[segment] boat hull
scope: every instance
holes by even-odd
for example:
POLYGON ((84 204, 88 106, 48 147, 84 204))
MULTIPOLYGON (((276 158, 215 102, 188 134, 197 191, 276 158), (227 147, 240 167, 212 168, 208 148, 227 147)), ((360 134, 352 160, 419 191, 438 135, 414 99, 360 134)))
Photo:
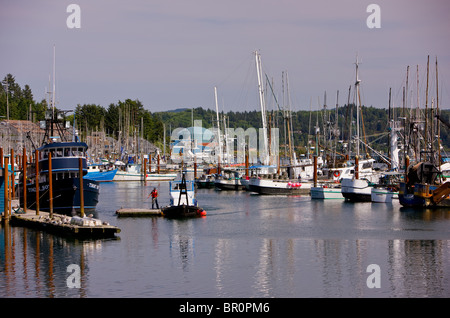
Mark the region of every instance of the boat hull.
POLYGON ((285 181, 279 181, 259 179, 251 179, 248 185, 249 191, 264 195, 310 195, 311 185, 308 183, 293 183, 285 181))
POLYGON ((179 205, 177 206, 170 206, 164 207, 161 211, 164 217, 169 218, 185 218, 202 217, 206 215, 206 213, 204 210, 197 206, 189 205, 179 205))
MULTIPOLYGON (((113 181, 144 181, 144 176, 141 174, 137 174, 124 172, 122 171, 118 171, 114 177, 113 181)), ((147 181, 170 181, 174 180, 177 176, 177 174, 154 174, 152 173, 147 175, 145 179, 147 181)))
POLYGON ((371 188, 366 180, 356 179, 347 179, 343 178, 341 182, 341 189, 343 197, 348 201, 355 202, 371 202, 372 198, 371 193, 372 186, 371 188))
POLYGON ((334 188, 328 187, 311 187, 311 199, 344 199, 343 194, 342 196, 341 188, 335 187, 334 188))
POLYGON ((394 192, 384 188, 372 188, 371 191, 371 201, 377 203, 392 203, 393 199, 398 199, 398 192, 394 192))
POLYGON ((401 182, 398 196, 400 204, 405 207, 420 208, 446 208, 450 207, 450 200, 448 197, 438 203, 434 203, 431 198, 431 195, 427 195, 439 187, 434 185, 422 184, 414 184, 414 193, 410 193, 405 182, 401 182))
POLYGON ((231 180, 217 180, 214 182, 214 186, 219 189, 222 190, 234 190, 236 191, 245 189, 245 185, 241 184, 240 180, 238 179, 233 179, 231 180))
MULTIPOLYGON (((53 210, 55 213, 71 215, 73 211, 80 212, 81 208, 80 202, 79 179, 77 178, 66 178, 68 179, 57 180, 53 180, 52 189, 53 187, 53 210)), ((83 179, 83 185, 84 207, 85 212, 94 211, 98 203, 99 189, 99 184, 97 181, 88 179, 83 179)), ((39 210, 41 211, 50 212, 50 205, 49 182, 44 182, 39 184, 39 210)), ((36 209, 36 186, 33 184, 27 184, 27 208, 32 210, 36 209)), ((20 191, 20 198, 21 206, 23 209, 23 191, 20 191)))
POLYGON ((113 170, 106 171, 102 171, 88 172, 84 177, 84 179, 94 180, 98 182, 109 182, 113 181, 114 178, 118 170, 119 169, 115 169, 113 170))
POLYGON ((198 189, 199 188, 214 188, 215 186, 214 181, 206 180, 196 180, 195 183, 198 189))

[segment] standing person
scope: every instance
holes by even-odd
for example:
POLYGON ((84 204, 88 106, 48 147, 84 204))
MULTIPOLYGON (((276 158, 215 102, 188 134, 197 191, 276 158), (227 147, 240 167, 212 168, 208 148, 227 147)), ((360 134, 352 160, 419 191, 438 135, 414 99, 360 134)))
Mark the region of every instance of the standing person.
POLYGON ((156 202, 157 209, 159 209, 159 205, 157 200, 158 194, 157 190, 155 187, 149 195, 148 198, 151 196, 152 196, 152 209, 154 209, 154 205, 156 202))

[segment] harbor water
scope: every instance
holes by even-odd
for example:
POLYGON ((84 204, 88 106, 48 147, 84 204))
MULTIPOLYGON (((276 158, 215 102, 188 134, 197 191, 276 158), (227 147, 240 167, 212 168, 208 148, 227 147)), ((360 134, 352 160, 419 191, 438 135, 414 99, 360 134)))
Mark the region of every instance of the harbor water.
POLYGON ((0 297, 67 298, 85 297, 120 298, 301 298, 306 297, 329 298, 345 297, 356 298, 388 297, 441 298, 450 296, 450 213, 449 209, 433 210, 404 209, 396 202, 391 204, 369 203, 350 203, 343 200, 313 200, 308 196, 262 196, 243 191, 219 191, 212 189, 197 189, 197 198, 200 206, 206 210, 207 217, 181 220, 158 217, 117 217, 115 211, 121 208, 151 208, 151 199, 147 198, 154 186, 159 190, 159 205, 164 206, 169 203, 168 183, 112 182, 101 184, 96 217, 120 228, 121 232, 114 239, 80 240, 57 236, 45 232, 3 224, 0 229, 0 297), (71 285, 74 266, 79 269, 79 285, 71 285))

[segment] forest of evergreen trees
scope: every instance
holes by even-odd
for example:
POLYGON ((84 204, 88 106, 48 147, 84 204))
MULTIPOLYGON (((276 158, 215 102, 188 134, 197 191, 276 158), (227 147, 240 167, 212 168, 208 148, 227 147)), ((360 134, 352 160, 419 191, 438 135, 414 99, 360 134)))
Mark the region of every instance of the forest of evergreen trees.
MULTIPOLYGON (((201 108, 185 109, 181 108, 175 111, 151 112, 145 109, 143 104, 138 100, 127 99, 116 103, 111 103, 107 108, 100 105, 90 104, 78 105, 73 114, 66 118, 72 122, 76 118, 76 127, 82 137, 94 131, 104 131, 107 135, 118 139, 119 133, 131 135, 136 134, 161 147, 163 141, 164 125, 167 131, 166 142, 170 142, 170 132, 175 128, 192 126, 194 120, 202 120, 202 126, 208 128, 216 126, 216 114, 214 110, 201 108)), ((335 129, 336 117, 339 140, 346 140, 349 135, 348 129, 351 117, 354 126, 356 118, 356 112, 353 105, 345 105, 338 108, 338 115, 334 109, 315 111, 300 111, 292 112, 290 121, 293 132, 295 150, 299 153, 306 153, 309 141, 315 138, 316 127, 318 127, 322 139, 324 130, 329 134, 335 129)), ((35 101, 30 87, 26 85, 22 88, 15 80, 13 75, 9 74, 3 79, 0 94, 0 120, 7 119, 7 90, 8 92, 9 118, 19 120, 31 120, 35 122, 43 120, 47 104, 47 100, 35 101)), ((388 147, 389 113, 387 109, 362 106, 362 113, 363 125, 360 130, 365 134, 366 141, 376 150, 386 152, 388 147)), ((236 112, 230 111, 221 115, 220 124, 223 128, 224 118, 228 128, 261 128, 261 112, 255 111, 236 112)), ((282 112, 268 112, 268 123, 272 127, 278 127, 280 134, 280 146, 284 144, 286 121, 282 112)), ((450 150, 449 128, 441 124, 441 139, 445 151, 450 150)), ((390 112, 397 119, 406 116, 401 108, 396 108, 390 112)), ((450 122, 450 110, 441 110, 441 118, 448 123, 450 122)))

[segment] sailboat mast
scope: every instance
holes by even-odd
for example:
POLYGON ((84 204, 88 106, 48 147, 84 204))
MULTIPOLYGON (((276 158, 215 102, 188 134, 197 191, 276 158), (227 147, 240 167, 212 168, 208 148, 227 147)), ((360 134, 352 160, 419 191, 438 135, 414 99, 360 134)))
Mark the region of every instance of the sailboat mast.
POLYGON ((262 75, 261 58, 258 52, 256 50, 255 54, 257 73, 258 81, 259 95, 261 110, 262 123, 263 135, 263 146, 264 156, 263 161, 262 159, 263 164, 268 164, 268 151, 267 132, 267 128, 265 108, 264 90, 263 87, 262 75))
POLYGON ((222 157, 222 148, 221 137, 220 126, 219 113, 218 106, 217 93, 217 89, 218 88, 214 87, 215 99, 216 112, 217 120, 217 131, 218 135, 219 153, 219 163, 222 157))
MULTIPOLYGON (((440 116, 439 105, 439 99, 438 80, 438 67, 437 56, 436 59, 436 115, 439 116, 440 116)), ((440 134, 440 121, 438 120, 436 121, 437 127, 437 131, 438 141, 437 139, 438 145, 438 164, 440 167, 441 163, 441 153, 440 134)))
POLYGON ((334 168, 336 166, 337 144, 339 138, 338 131, 338 104, 339 94, 339 90, 337 90, 336 102, 335 117, 335 121, 334 134, 335 142, 333 156, 333 164, 334 168))
POLYGON ((425 155, 427 159, 428 145, 429 147, 428 138, 428 95, 429 75, 429 56, 428 54, 427 67, 427 77, 426 92, 425 111, 425 128, 424 132, 425 134, 424 138, 425 142, 425 155))
POLYGON ((357 127, 356 135, 357 141, 356 148, 356 154, 359 158, 360 154, 360 131, 359 114, 360 110, 359 99, 359 83, 360 85, 359 75, 358 70, 359 72, 359 66, 358 57, 357 55, 356 62, 356 80, 355 84, 356 92, 356 117, 357 115, 356 122, 356 129, 357 127))

